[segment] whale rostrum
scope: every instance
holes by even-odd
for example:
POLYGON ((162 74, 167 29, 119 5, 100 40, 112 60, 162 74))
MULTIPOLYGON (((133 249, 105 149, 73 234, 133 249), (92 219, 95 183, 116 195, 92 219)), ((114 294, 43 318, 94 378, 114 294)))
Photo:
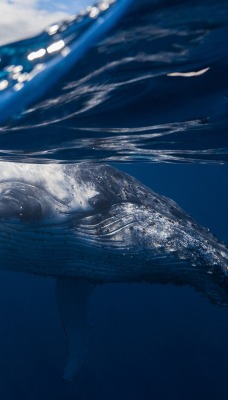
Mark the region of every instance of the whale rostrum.
POLYGON ((111 282, 138 282, 187 284, 207 295, 213 303, 228 304, 227 276, 228 270, 228 250, 206 229, 200 226, 172 200, 154 192, 132 177, 110 166, 93 163, 67 164, 32 164, 0 162, 0 260, 2 269, 27 272, 57 278, 56 290, 59 307, 67 338, 68 352, 68 360, 64 375, 68 380, 75 375, 84 357, 88 332, 88 320, 87 316, 89 297, 95 285, 111 282))

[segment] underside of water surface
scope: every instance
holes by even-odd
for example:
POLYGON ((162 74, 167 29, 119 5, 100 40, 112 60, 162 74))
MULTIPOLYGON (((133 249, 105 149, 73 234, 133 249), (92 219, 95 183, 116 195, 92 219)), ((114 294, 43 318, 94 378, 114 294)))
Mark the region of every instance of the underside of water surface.
MULTIPOLYGON (((131 5, 117 26, 113 27, 109 34, 86 52, 70 69, 39 101, 35 102, 21 113, 15 113, 2 126, 0 132, 1 158, 12 160, 49 162, 53 160, 68 162, 90 160, 124 162, 141 161, 148 162, 227 163, 227 63, 228 11, 225 0, 217 3, 208 0, 203 2, 178 1, 144 2, 131 5)), ((7 91, 12 85, 24 83, 31 72, 41 64, 45 66, 52 58, 56 58, 63 47, 74 45, 88 27, 94 23, 90 9, 84 17, 77 14, 67 18, 29 39, 3 45, 0 49, 1 59, 1 82, 7 82, 8 88, 4 88, 3 83, 1 92, 7 91), (60 48, 56 50, 53 45, 60 48)))

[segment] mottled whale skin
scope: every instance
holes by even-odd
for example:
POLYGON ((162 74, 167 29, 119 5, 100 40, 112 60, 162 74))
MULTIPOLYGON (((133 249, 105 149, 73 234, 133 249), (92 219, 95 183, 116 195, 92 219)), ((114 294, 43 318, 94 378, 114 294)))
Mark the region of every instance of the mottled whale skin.
POLYGON ((155 193, 132 177, 110 166, 87 163, 68 165, 55 164, 42 165, 1 162, 0 167, 0 216, 1 226, 0 231, 2 267, 11 270, 21 270, 37 274, 82 278, 94 282, 151 281, 157 277, 163 281, 176 280, 188 283, 189 266, 193 272, 202 270, 210 274, 217 269, 227 275, 228 253, 226 247, 218 242, 207 229, 201 227, 172 200, 155 193))
POLYGON ((215 303, 228 304, 227 276, 228 270, 228 250, 206 229, 201 227, 172 200, 157 194, 130 176, 110 166, 93 163, 84 163, 68 165, 54 164, 40 165, 0 162, 0 263, 2 269, 27 272, 57 278, 57 299, 67 335, 68 351, 68 361, 64 376, 70 380, 76 373, 83 357, 88 330, 87 317, 87 308, 89 296, 95 284, 113 282, 136 282, 188 284, 205 294, 215 303))

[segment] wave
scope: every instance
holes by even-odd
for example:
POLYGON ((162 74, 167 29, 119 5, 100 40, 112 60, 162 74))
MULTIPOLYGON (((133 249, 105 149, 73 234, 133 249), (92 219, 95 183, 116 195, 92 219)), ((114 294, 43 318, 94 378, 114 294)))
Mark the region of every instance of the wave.
MULTIPOLYGON (((129 11, 118 25, 104 40, 88 51, 66 77, 61 79, 42 99, 19 116, 0 128, 0 158, 47 162, 52 160, 68 162, 94 159, 104 161, 122 161, 227 163, 227 143, 226 134, 228 125, 227 114, 227 42, 221 43, 221 37, 226 37, 228 32, 228 11, 224 0, 215 4, 209 0, 197 5, 190 2, 146 2, 129 11)), ((25 42, 17 42, 19 47, 25 42)))

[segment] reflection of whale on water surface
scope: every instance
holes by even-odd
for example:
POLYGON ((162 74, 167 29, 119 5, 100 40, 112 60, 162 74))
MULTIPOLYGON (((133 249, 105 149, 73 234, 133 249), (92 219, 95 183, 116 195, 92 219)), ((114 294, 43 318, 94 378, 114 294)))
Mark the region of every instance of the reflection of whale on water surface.
POLYGON ((90 294, 95 284, 113 282, 149 282, 187 284, 204 293, 215 303, 228 304, 226 284, 228 253, 226 247, 218 242, 207 230, 201 227, 172 200, 155 193, 130 176, 109 166, 90 163, 83 163, 76 165, 66 165, 54 164, 46 165, 22 164, 2 162, 0 166, 0 246, 1 268, 9 270, 28 272, 57 278, 57 299, 67 335, 68 349, 68 361, 65 373, 66 378, 73 377, 83 357, 86 345, 88 327, 87 316, 87 306, 90 294))

